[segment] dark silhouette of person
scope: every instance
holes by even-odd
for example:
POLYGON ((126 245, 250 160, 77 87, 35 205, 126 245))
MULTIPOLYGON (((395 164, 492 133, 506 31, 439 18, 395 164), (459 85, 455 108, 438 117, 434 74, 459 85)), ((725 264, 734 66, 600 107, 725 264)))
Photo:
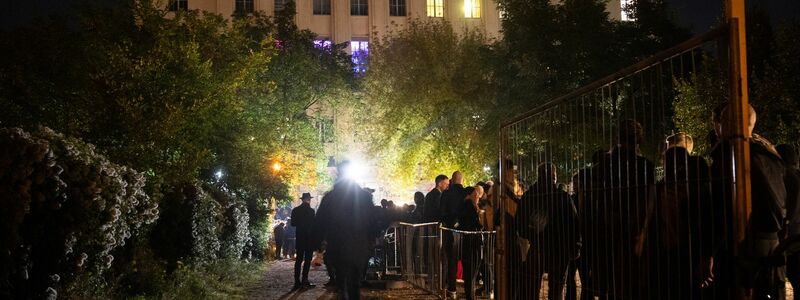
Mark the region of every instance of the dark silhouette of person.
POLYGON ((361 279, 366 269, 368 259, 371 255, 373 242, 376 236, 375 223, 375 207, 372 201, 372 194, 361 187, 348 177, 350 162, 344 161, 337 167, 338 177, 332 189, 322 198, 315 221, 315 232, 319 235, 318 240, 325 240, 327 244, 326 254, 335 270, 335 278, 337 282, 338 294, 340 299, 359 299, 361 279))
POLYGON ((423 222, 427 223, 430 222, 442 222, 442 214, 440 205, 442 194, 449 186, 449 180, 447 176, 443 175, 438 175, 435 179, 435 186, 425 197, 423 211, 423 222))
POLYGON ((647 260, 649 269, 656 272, 646 272, 652 276, 647 283, 651 285, 649 299, 696 299, 700 297, 700 287, 703 279, 697 276, 703 253, 703 245, 711 245, 705 241, 710 240, 713 233, 710 221, 712 216, 710 194, 709 167, 703 158, 691 155, 693 147, 693 138, 685 133, 678 133, 667 138, 667 150, 663 152, 664 164, 664 177, 657 183, 656 204, 650 218, 647 260))
MULTIPOLYGON (((444 226, 451 229, 455 228, 465 199, 467 195, 463 185, 463 174, 459 171, 455 171, 452 175, 449 187, 442 194, 440 203, 442 215, 442 222, 444 226)), ((452 231, 444 229, 442 241, 445 258, 446 268, 446 282, 448 293, 450 293, 450 297, 455 298, 456 288, 456 283, 459 257, 457 251, 458 246, 452 231)))
POLYGON ((295 263, 294 274, 295 283, 294 288, 297 289, 304 287, 314 287, 308 280, 308 276, 313 255, 314 250, 319 247, 315 243, 315 238, 313 235, 313 230, 315 214, 314 210, 310 206, 310 202, 313 197, 308 193, 303 193, 300 199, 302 202, 299 206, 293 209, 291 213, 291 226, 296 227, 296 244, 295 246, 297 255, 295 263), (302 282, 300 276, 302 266, 302 282))
MULTIPOLYGON (((800 166, 797 151, 792 145, 782 144, 775 147, 781 157, 787 169, 785 180, 785 184, 787 192, 787 201, 786 205, 787 211, 787 228, 785 233, 787 240, 796 240, 800 239, 800 166)), ((800 287, 800 253, 792 253, 787 255, 786 275, 793 287, 800 287)), ((794 293, 794 300, 800 299, 800 293, 794 293)))
POLYGON ((785 292, 782 268, 773 263, 769 263, 769 259, 774 256, 780 241, 779 233, 783 230, 786 219, 786 205, 789 201, 785 182, 786 168, 775 148, 769 141, 753 132, 756 122, 756 111, 750 106, 748 125, 744 136, 749 136, 750 157, 751 209, 743 242, 734 242, 732 216, 735 197, 734 182, 735 182, 733 140, 742 137, 735 132, 735 117, 726 103, 718 107, 712 117, 719 141, 711 152, 712 162, 711 171, 714 212, 719 214, 714 217, 715 231, 713 247, 713 261, 705 256, 702 264, 704 277, 713 279, 717 299, 730 299, 739 289, 752 290, 753 299, 783 299, 785 292), (739 247, 740 253, 734 258, 734 247, 739 247))
POLYGON ((644 291, 641 268, 641 244, 643 240, 648 197, 655 193, 655 168, 652 162, 640 155, 639 147, 644 135, 642 126, 634 120, 624 120, 619 124, 615 138, 616 145, 591 171, 591 187, 586 200, 587 225, 595 231, 590 239, 593 247, 589 260, 592 276, 592 281, 598 296, 615 299, 642 299, 644 291))
MULTIPOLYGON (((285 236, 283 246, 283 250, 285 255, 289 256, 289 258, 294 258, 296 253, 296 227, 290 225, 292 221, 291 218, 287 218, 287 224, 290 226, 285 226, 285 236)), ((290 210, 289 214, 292 212, 290 210)))
POLYGON ((424 209, 425 195, 421 192, 417 191, 419 192, 415 192, 414 197, 414 201, 415 205, 414 209, 411 214, 411 219, 412 223, 418 223, 422 222, 424 213, 424 209))
MULTIPOLYGON (((461 251, 465 296, 467 300, 471 300, 475 299, 476 283, 479 269, 482 265, 481 261, 482 253, 482 236, 479 232, 474 234, 468 233, 462 233, 461 251)), ((461 201, 462 208, 459 212, 458 223, 458 230, 469 232, 480 231, 482 230, 479 213, 478 202, 483 194, 483 186, 477 186, 475 187, 467 187, 464 192, 467 196, 461 201)))
POLYGON ((527 239, 530 243, 531 250, 528 251, 525 263, 532 274, 527 274, 533 287, 531 296, 534 300, 539 298, 539 287, 544 273, 548 273, 549 299, 562 299, 568 265, 577 255, 578 248, 577 213, 567 192, 559 188, 557 181, 556 165, 547 162, 540 164, 537 168, 538 179, 523 196, 520 202, 517 214, 517 229, 521 237, 527 239))
POLYGON ((283 245, 285 237, 285 224, 281 221, 276 227, 275 225, 273 232, 273 236, 276 246, 275 257, 276 259, 280 259, 284 256, 282 254, 283 245))

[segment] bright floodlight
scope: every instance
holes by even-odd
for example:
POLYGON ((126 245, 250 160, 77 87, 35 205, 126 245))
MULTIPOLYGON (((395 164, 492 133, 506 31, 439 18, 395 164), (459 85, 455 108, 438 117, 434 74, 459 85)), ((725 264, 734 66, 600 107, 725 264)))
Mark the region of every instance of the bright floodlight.
POLYGON ((362 163, 358 161, 350 161, 343 170, 343 174, 340 174, 345 178, 357 181, 362 181, 366 175, 367 171, 366 166, 362 163))
POLYGON ((224 174, 222 170, 219 170, 215 172, 215 178, 216 176, 217 180, 220 180, 224 175, 224 174))

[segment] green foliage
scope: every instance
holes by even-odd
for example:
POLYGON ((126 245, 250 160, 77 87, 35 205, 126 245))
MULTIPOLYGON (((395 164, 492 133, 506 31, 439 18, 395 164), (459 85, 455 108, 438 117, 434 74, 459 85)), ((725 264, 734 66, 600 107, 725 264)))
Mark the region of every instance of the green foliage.
POLYGON ((713 59, 709 57, 703 57, 703 64, 699 72, 691 75, 688 81, 680 81, 676 83, 676 97, 673 103, 673 121, 678 131, 687 133, 694 138, 694 153, 707 154, 711 147, 705 139, 713 129, 711 119, 713 109, 718 105, 726 101, 729 90, 727 73, 718 69, 719 64, 713 59))
POLYGON ((418 180, 457 170, 465 171, 469 180, 482 179, 482 164, 475 162, 485 162, 491 160, 493 147, 482 139, 481 132, 486 121, 484 111, 491 99, 482 56, 489 54, 485 37, 477 32, 456 33, 448 22, 437 20, 412 20, 403 28, 375 42, 370 45, 370 64, 364 83, 363 103, 357 113, 355 124, 366 124, 358 129, 371 147, 371 151, 379 158, 381 177, 390 178, 400 187, 414 186, 418 180))
POLYGON ((2 261, 9 266, 3 269, 2 282, 13 284, 2 288, 13 295, 24 297, 39 297, 55 292, 59 286, 69 285, 76 277, 84 273, 100 275, 111 266, 114 259, 112 251, 123 246, 130 237, 138 232, 141 226, 155 221, 158 215, 157 205, 144 192, 144 175, 127 167, 114 164, 105 157, 95 152, 94 146, 72 138, 67 138, 46 128, 32 135, 18 128, 0 129, 0 142, 3 146, 0 173, 0 184, 5 195, 3 203, 4 211, 2 261))

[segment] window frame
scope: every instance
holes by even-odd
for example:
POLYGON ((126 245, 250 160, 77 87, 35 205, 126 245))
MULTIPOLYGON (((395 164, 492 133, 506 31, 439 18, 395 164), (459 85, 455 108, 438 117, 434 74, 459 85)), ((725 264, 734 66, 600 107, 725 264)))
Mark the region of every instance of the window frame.
POLYGON ((353 72, 356 74, 363 74, 367 71, 368 67, 369 49, 369 43, 368 39, 359 39, 357 38, 350 41, 351 59, 353 66, 353 72))
POLYGON ((407 5, 406 0, 389 0, 389 15, 393 17, 403 17, 407 16, 407 5))
POLYGON ((234 13, 240 15, 247 15, 251 14, 255 12, 255 0, 234 0, 234 13))
POLYGON ((331 15, 331 0, 313 0, 313 15, 331 15))
POLYGON ((188 0, 170 0, 168 6, 168 10, 172 12, 183 11, 188 11, 188 0))
POLYGON ((464 18, 469 19, 480 19, 481 17, 482 4, 481 1, 483 0, 464 0, 464 18), (470 7, 470 10, 467 10, 467 7, 470 7))
POLYGON ((442 18, 444 17, 445 5, 444 0, 427 0, 426 5, 426 13, 427 17, 436 18, 442 18))
POLYGON ((288 3, 293 0, 274 0, 273 7, 274 12, 279 12, 284 10, 287 3, 288 5, 288 3))
POLYGON ((369 1, 367 0, 350 0, 350 15, 353 16, 368 16, 369 14, 369 1))

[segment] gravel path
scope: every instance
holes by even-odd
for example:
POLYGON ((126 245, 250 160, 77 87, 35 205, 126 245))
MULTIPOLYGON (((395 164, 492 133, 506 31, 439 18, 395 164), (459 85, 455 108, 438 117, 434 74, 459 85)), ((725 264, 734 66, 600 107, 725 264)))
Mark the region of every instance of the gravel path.
MULTIPOLYGON (((323 285, 329 280, 324 266, 313 266, 309 274, 309 281, 317 286, 313 288, 296 291, 292 291, 293 281, 294 260, 288 259, 272 262, 267 267, 267 271, 264 275, 261 283, 250 291, 251 299, 310 300, 333 300, 337 299, 337 294, 335 288, 327 288, 323 285)), ((437 298, 424 291, 416 289, 396 289, 390 290, 361 288, 362 299, 392 299, 415 300, 432 300, 437 298)))

